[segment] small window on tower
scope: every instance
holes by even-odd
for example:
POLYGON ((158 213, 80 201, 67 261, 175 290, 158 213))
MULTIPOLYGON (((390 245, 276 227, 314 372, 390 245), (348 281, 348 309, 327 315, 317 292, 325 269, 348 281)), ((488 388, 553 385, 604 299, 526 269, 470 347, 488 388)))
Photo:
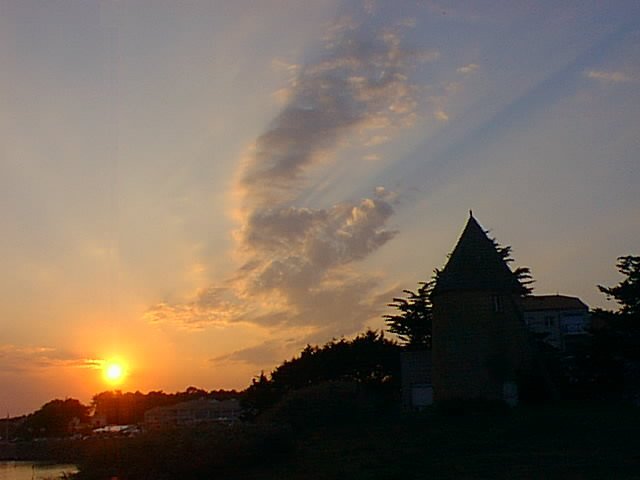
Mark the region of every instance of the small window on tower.
POLYGON ((503 300, 502 296, 498 295, 494 295, 492 296, 493 302, 494 312, 498 313, 503 312, 503 300))

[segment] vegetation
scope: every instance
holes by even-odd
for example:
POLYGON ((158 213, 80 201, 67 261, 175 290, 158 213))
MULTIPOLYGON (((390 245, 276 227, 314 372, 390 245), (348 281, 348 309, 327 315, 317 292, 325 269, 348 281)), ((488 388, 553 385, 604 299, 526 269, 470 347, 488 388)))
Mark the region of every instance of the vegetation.
POLYGON ((264 412, 257 420, 261 423, 267 423, 291 426, 296 434, 305 434, 316 429, 339 425, 343 427, 347 425, 355 426, 369 421, 379 415, 384 415, 393 410, 396 404, 395 399, 381 391, 354 381, 342 381, 324 382, 288 392, 272 407, 264 412))
POLYGON ((64 400, 56 399, 45 404, 40 409, 24 418, 15 433, 14 431, 12 436, 23 439, 61 437, 68 436, 73 432, 70 426, 74 423, 79 424, 87 422, 89 417, 89 407, 82 405, 78 400, 69 398, 64 400))
POLYGON ((567 405, 532 409, 519 408, 507 413, 481 413, 459 416, 442 415, 432 409, 420 414, 381 417, 354 428, 348 425, 320 429, 300 440, 295 456, 254 478, 271 479, 279 478, 308 480, 338 478, 377 479, 411 479, 434 478, 443 479, 474 478, 538 478, 565 479, 636 478, 640 461, 635 446, 635 430, 640 424, 640 412, 627 408, 615 408, 590 405, 567 405))
POLYGON ((614 298, 620 307, 615 311, 596 309, 591 316, 602 323, 599 329, 593 331, 593 343, 591 351, 579 358, 582 362, 580 372, 585 376, 600 390, 615 396, 622 396, 635 402, 640 403, 640 256, 627 255, 618 258, 617 267, 619 271, 625 278, 617 285, 610 287, 597 286, 609 298, 614 298))
MULTIPOLYGON (((189 386, 184 392, 168 393, 153 391, 146 394, 138 392, 107 391, 94 395, 90 406, 83 405, 79 400, 68 398, 64 400, 56 399, 49 402, 33 413, 24 416, 7 419, 0 419, 0 435, 10 440, 27 441, 34 439, 57 438, 69 437, 75 434, 88 434, 92 427, 89 423, 91 412, 101 418, 103 423, 114 425, 141 424, 144 420, 144 412, 158 406, 167 406, 186 401, 204 398, 223 400, 242 397, 242 393, 234 390, 216 390, 208 391, 189 386)), ((37 454, 38 459, 42 456, 37 454)))
MULTIPOLYGON (((314 480, 344 478, 371 480, 393 479, 526 478, 566 479, 636 478, 640 463, 636 438, 640 423, 640 410, 620 405, 603 405, 582 403, 510 410, 477 410, 473 414, 457 415, 430 409, 419 414, 402 414, 393 410, 351 421, 317 424, 298 433, 286 427, 260 424, 217 430, 192 430, 160 432, 132 439, 106 440, 92 444, 93 451, 81 465, 79 480, 105 480, 116 474, 120 480, 159 479, 241 478, 248 480, 314 480)), ((312 410, 308 412, 309 418, 316 412, 312 410)))
POLYGON ((104 480, 116 477, 121 480, 151 479, 156 480, 195 480, 226 477, 239 478, 238 474, 275 463, 279 459, 288 457, 294 446, 293 437, 289 428, 280 426, 243 424, 232 426, 205 426, 149 432, 133 438, 114 437, 89 440, 81 444, 82 452, 79 462, 80 473, 74 478, 78 480, 104 480))
POLYGON ((321 347, 307 345, 300 355, 282 364, 272 371, 268 377, 262 374, 247 388, 242 399, 243 405, 256 415, 277 403, 287 392, 329 381, 342 380, 352 381, 372 388, 393 392, 398 389, 400 368, 399 345, 385 338, 383 334, 370 330, 350 340, 344 339, 330 341, 321 347))
POLYGON ((403 290, 407 298, 393 298, 393 303, 386 305, 397 309, 399 312, 395 314, 387 314, 383 316, 388 327, 388 331, 394 334, 406 345, 410 347, 423 347, 431 350, 432 332, 432 307, 430 297, 435 281, 428 282, 420 282, 419 287, 416 292, 409 290, 403 290))
POLYGON ((617 285, 611 287, 597 286, 601 292, 616 300, 619 306, 616 311, 600 309, 592 311, 592 329, 590 341, 566 354, 558 352, 546 352, 547 358, 556 373, 556 381, 560 387, 565 398, 586 400, 591 399, 625 399, 636 403, 640 401, 640 256, 624 256, 618 258, 617 267, 619 271, 625 278, 617 285))
POLYGON ((617 313, 618 316, 629 320, 640 322, 640 256, 627 255, 618 258, 617 267, 620 273, 627 277, 614 287, 608 287, 598 286, 599 290, 607 295, 607 298, 614 298, 620 307, 617 313))
POLYGON ((107 391, 94 395, 91 406, 97 416, 104 417, 106 424, 121 425, 141 423, 144 419, 144 412, 155 407, 167 406, 182 402, 204 398, 222 400, 241 397, 241 393, 231 390, 216 390, 208 391, 191 386, 184 391, 170 394, 159 391, 154 391, 144 394, 138 391, 134 393, 117 391, 107 391))
MULTIPOLYGON (((524 267, 517 267, 512 271, 518 280, 521 289, 520 293, 523 295, 530 295, 533 291, 533 284, 535 281, 532 276, 530 267, 524 267)), ((503 246, 494 238, 490 238, 502 260, 508 265, 514 262, 514 258, 512 256, 512 249, 511 245, 503 246)))

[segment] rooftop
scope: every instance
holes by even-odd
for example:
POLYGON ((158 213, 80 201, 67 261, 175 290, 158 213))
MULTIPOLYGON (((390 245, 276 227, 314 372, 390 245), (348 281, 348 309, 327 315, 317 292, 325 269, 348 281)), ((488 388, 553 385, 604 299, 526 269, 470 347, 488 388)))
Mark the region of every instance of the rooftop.
POLYGON ((446 265, 439 275, 434 290, 435 295, 450 291, 492 291, 506 293, 519 293, 523 290, 518 280, 498 252, 495 242, 488 237, 485 230, 481 227, 471 213, 468 221, 446 265))
POLYGON ((576 297, 560 295, 538 295, 534 296, 528 296, 523 298, 523 311, 529 311, 558 310, 588 310, 588 306, 576 297))

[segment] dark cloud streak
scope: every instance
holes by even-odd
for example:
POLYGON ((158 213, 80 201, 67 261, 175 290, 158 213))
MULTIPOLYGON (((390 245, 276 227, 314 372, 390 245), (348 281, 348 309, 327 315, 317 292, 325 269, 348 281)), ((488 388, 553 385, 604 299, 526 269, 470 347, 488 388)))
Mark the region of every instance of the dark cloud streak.
POLYGON ((316 63, 301 67, 288 92, 289 102, 271 124, 270 128, 255 141, 253 152, 241 177, 240 186, 246 188, 245 200, 250 206, 259 208, 261 201, 280 202, 288 200, 303 185, 304 173, 332 152, 342 139, 359 127, 365 130, 396 125, 410 120, 417 107, 417 88, 408 81, 409 74, 421 60, 432 59, 438 55, 433 52, 421 51, 402 48, 399 36, 389 32, 367 37, 353 25, 337 33, 324 57, 316 63))

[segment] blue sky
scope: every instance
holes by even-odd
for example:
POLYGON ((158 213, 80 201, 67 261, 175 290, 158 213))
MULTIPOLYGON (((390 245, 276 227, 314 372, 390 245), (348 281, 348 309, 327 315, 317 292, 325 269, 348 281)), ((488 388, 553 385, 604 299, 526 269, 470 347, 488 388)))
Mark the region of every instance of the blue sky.
POLYGON ((0 382, 0 409, 22 414, 55 397, 75 396, 84 401, 105 388, 97 368, 114 357, 128 364, 129 376, 122 389, 244 388, 253 376, 294 355, 302 346, 380 326, 386 303, 404 288, 412 288, 444 263, 472 209, 479 222, 503 243, 512 245, 517 264, 532 267, 537 292, 577 295, 591 306, 610 307, 595 285, 617 283, 616 256, 638 253, 640 117, 640 6, 637 2, 289 1, 60 1, 0 0, 0 206, 3 304, 0 308, 0 382))

